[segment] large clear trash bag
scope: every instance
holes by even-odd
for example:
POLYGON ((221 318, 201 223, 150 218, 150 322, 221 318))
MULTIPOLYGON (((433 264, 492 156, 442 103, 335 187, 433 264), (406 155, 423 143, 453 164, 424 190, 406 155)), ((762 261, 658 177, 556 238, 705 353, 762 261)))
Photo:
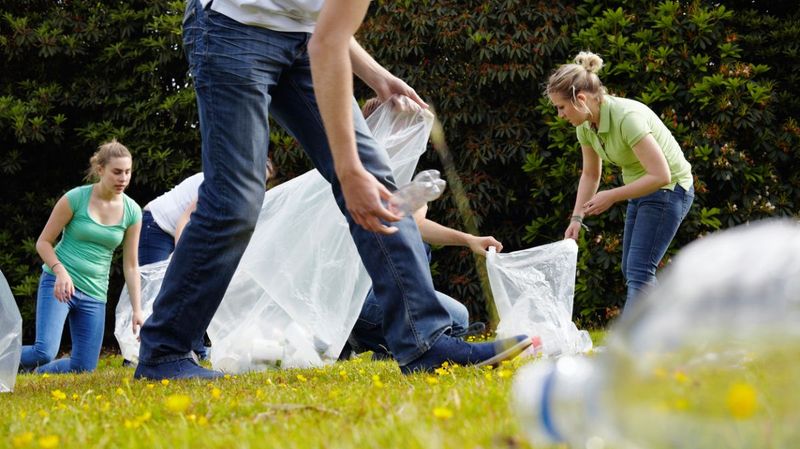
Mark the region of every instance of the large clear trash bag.
MULTIPOLYGON (((297 367, 319 366, 336 360, 358 316, 371 282, 361 262, 344 218, 334 200, 330 186, 315 169, 267 192, 254 234, 221 304, 207 330, 212 343, 211 360, 214 367, 229 373, 263 369, 270 366, 297 367)), ((396 181, 400 186, 410 181, 420 155, 425 152, 433 121, 432 113, 417 108, 403 112, 384 103, 366 120, 376 140, 387 150, 396 181)))
POLYGON ((583 353, 592 349, 592 341, 587 331, 578 329, 572 320, 573 304, 578 247, 574 240, 566 239, 561 241, 511 253, 496 253, 492 247, 487 254, 486 263, 492 292, 500 321, 497 328, 497 337, 503 338, 524 334, 541 337, 542 346, 536 350, 547 356, 583 353))
POLYGON ((683 248, 661 278, 661 283, 651 290, 632 314, 618 321, 606 337, 607 349, 593 358, 579 357, 533 363, 520 371, 514 386, 515 403, 524 427, 535 446, 564 442, 575 448, 595 447, 667 449, 766 448, 795 448, 800 440, 800 388, 800 225, 793 221, 772 220, 739 227, 707 236, 683 248))
POLYGON ((6 278, 0 270, 0 393, 13 392, 20 361, 21 351, 22 319, 6 278))
MULTIPOLYGON (((122 290, 115 312, 115 327, 114 334, 118 342, 123 358, 134 363, 138 363, 139 347, 138 336, 133 333, 132 324, 132 310, 127 285, 122 290)), ((170 259, 140 266, 141 290, 141 306, 145 321, 152 313, 153 305, 161 286, 170 259)))

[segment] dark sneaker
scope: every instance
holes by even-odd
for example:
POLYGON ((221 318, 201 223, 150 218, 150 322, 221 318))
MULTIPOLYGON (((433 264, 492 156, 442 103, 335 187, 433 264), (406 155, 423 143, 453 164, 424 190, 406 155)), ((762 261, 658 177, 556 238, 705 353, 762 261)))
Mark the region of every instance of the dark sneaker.
POLYGON ((191 358, 185 358, 179 360, 149 365, 139 362, 134 374, 134 379, 148 379, 152 380, 171 379, 215 379, 225 376, 222 372, 215 371, 204 368, 198 365, 196 361, 191 358))
POLYGON ((403 374, 410 374, 416 372, 430 372, 441 366, 445 361, 466 366, 478 366, 497 365, 501 362, 515 357, 531 346, 538 337, 531 338, 525 335, 521 335, 506 339, 485 343, 468 343, 460 339, 443 334, 430 349, 419 357, 408 364, 400 367, 403 374))

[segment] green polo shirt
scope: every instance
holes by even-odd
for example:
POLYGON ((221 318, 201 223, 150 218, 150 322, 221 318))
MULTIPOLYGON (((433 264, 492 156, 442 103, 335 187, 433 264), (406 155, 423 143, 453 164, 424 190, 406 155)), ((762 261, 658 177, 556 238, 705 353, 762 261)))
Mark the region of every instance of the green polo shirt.
MULTIPOLYGON (((123 193, 123 217, 119 223, 111 225, 103 225, 94 220, 89 214, 88 208, 93 185, 87 185, 71 189, 65 194, 74 215, 64 228, 61 239, 55 247, 55 253, 72 279, 74 285, 77 289, 99 301, 106 302, 110 267, 113 253, 123 240, 128 227, 141 221, 142 211, 135 201, 123 193)), ((54 274, 48 266, 43 265, 43 271, 54 274)))
POLYGON ((577 137, 581 146, 590 147, 604 160, 622 168, 623 182, 627 185, 641 178, 647 173, 633 151, 633 147, 648 134, 652 135, 663 152, 669 167, 672 182, 660 188, 673 190, 677 183, 687 190, 693 185, 691 165, 686 159, 679 145, 661 119, 648 107, 638 101, 606 95, 600 106, 600 120, 596 133, 588 120, 576 128, 577 137))

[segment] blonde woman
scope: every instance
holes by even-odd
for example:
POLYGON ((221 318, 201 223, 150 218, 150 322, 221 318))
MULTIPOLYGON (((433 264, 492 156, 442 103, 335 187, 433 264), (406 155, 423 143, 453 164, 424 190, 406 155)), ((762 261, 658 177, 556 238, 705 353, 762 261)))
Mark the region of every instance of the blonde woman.
POLYGON ((627 207, 623 241, 622 271, 626 280, 627 292, 624 314, 628 314, 643 289, 656 283, 656 269, 693 202, 694 194, 691 166, 670 131, 650 108, 637 101, 608 95, 597 74, 604 62, 597 54, 582 51, 575 57, 575 63, 561 65, 549 78, 547 93, 559 116, 575 126, 583 157, 583 166, 572 216, 564 237, 577 240, 585 217, 602 214, 616 203, 627 199, 627 207), (623 183, 620 187, 598 190, 603 161, 621 167, 623 183))
POLYGON ((42 373, 58 373, 92 371, 96 368, 103 339, 109 273, 113 252, 119 245, 123 244, 123 270, 133 309, 133 330, 135 334, 143 323, 140 302, 140 282, 137 259, 137 247, 141 225, 141 208, 123 192, 131 180, 132 158, 127 148, 115 140, 100 146, 91 159, 87 177, 95 183, 74 188, 58 200, 36 244, 37 250, 44 262, 37 298, 36 327, 36 340, 33 346, 22 346, 21 365, 23 370, 35 369, 42 373), (58 351, 64 325, 69 318, 72 347, 71 356, 53 361, 58 351))

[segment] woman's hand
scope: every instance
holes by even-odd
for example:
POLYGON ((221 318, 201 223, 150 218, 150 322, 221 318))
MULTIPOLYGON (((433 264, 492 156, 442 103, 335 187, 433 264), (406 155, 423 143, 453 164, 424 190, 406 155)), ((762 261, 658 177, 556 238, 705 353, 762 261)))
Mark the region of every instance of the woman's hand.
POLYGON ((54 297, 60 302, 65 303, 69 302, 70 298, 75 294, 75 288, 72 279, 62 264, 58 264, 55 270, 53 270, 56 275, 56 281, 54 287, 54 297))
POLYGON ((577 241, 579 237, 581 229, 581 223, 578 221, 571 221, 569 225, 564 234, 564 239, 572 239, 577 241))
POLYGON ((598 215, 609 209, 612 205, 618 201, 615 193, 610 190, 605 190, 596 193, 590 200, 583 205, 583 210, 584 214, 589 216, 598 215))
POLYGON ((140 337, 139 332, 144 322, 143 314, 141 310, 132 312, 132 330, 133 334, 137 336, 137 341, 140 341, 140 337))
POLYGON ((467 244, 472 251, 476 254, 485 255, 489 247, 495 246, 496 252, 501 252, 503 247, 501 242, 500 242, 491 236, 469 236, 471 237, 467 240, 467 244))

